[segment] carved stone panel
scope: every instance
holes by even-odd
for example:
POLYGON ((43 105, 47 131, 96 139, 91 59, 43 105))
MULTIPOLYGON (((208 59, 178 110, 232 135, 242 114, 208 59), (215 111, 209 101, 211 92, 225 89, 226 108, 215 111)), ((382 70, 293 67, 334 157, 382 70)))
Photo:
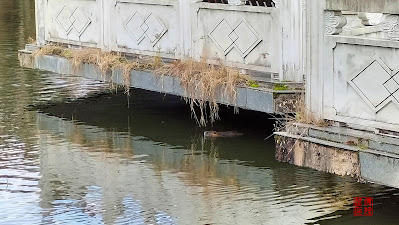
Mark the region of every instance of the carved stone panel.
POLYGON ((178 8, 174 5, 172 1, 166 1, 161 4, 154 4, 154 2, 136 1, 127 2, 123 1, 118 1, 114 9, 115 19, 111 21, 114 30, 113 39, 112 41, 115 48, 121 51, 147 55, 151 55, 160 54, 164 57, 168 57, 175 58, 180 48, 179 44, 180 38, 180 32, 178 8))
POLYGON ((76 1, 48 0, 46 3, 45 14, 44 12, 46 28, 46 40, 49 41, 69 43, 79 45, 86 45, 94 47, 99 47, 97 46, 101 39, 101 31, 100 21, 101 15, 98 9, 97 1, 76 1))
POLYGON ((371 62, 369 63, 354 74, 353 78, 349 80, 349 84, 354 88, 363 99, 370 107, 373 111, 378 112, 389 103, 392 102, 396 103, 399 107, 399 101, 395 98, 398 94, 399 85, 397 81, 399 81, 399 76, 392 75, 392 71, 380 58, 376 58, 371 62))
POLYGON ((221 5, 216 9, 210 4, 199 5, 199 10, 195 10, 196 13, 192 23, 192 38, 193 58, 198 59, 204 56, 210 60, 222 60, 238 67, 264 71, 264 72, 277 73, 280 68, 277 64, 281 57, 277 56, 280 49, 279 42, 281 38, 281 33, 278 28, 279 24, 272 21, 278 20, 279 16, 278 10, 274 8, 270 8, 252 7, 241 10, 237 6, 237 10, 228 10, 232 8, 227 5, 221 5), (261 14, 258 10, 262 10, 261 14))
POLYGON ((152 14, 152 13, 145 17, 140 16, 139 12, 135 12, 133 16, 131 16, 127 23, 126 22, 125 27, 129 32, 136 40, 139 45, 143 39, 146 38, 150 41, 153 46, 157 45, 156 44, 162 37, 167 31, 167 29, 157 17, 152 14))
POLYGON ((80 37, 86 29, 91 23, 91 20, 78 8, 80 7, 76 7, 72 10, 70 10, 68 6, 66 5, 65 4, 59 12, 55 19, 68 35, 73 29, 74 29, 80 37))
POLYGON ((233 27, 224 19, 220 23, 216 25, 214 29, 209 33, 209 36, 219 48, 223 51, 225 56, 235 47, 241 54, 244 59, 262 40, 253 28, 248 23, 244 21, 240 21, 239 24, 233 27))
MULTIPOLYGON (((338 116, 354 123, 356 118, 357 122, 362 121, 360 125, 367 126, 376 123, 399 124, 399 68, 397 64, 398 49, 371 45, 372 43, 376 44, 381 42, 377 40, 373 40, 365 45, 354 43, 337 43, 333 51, 334 56, 332 60, 333 64, 332 77, 326 76, 326 82, 324 86, 324 97, 325 113, 338 116)), ((332 120, 336 118, 328 116, 332 120)))

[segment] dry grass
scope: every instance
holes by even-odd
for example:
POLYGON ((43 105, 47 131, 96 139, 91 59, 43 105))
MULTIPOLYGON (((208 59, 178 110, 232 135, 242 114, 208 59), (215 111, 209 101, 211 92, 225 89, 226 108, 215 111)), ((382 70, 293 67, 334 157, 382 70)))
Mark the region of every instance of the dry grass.
POLYGON ((27 39, 27 43, 30 44, 36 44, 36 40, 34 38, 30 37, 27 39))
MULTIPOLYGON (((321 127, 325 127, 330 125, 330 123, 322 118, 318 117, 306 107, 305 99, 305 95, 301 95, 298 100, 298 101, 296 105, 296 112, 292 114, 286 113, 282 116, 277 116, 270 114, 270 115, 275 122, 273 125, 274 126, 273 130, 273 134, 264 139, 268 139, 274 136, 274 133, 275 132, 288 132, 291 126, 288 124, 298 123, 309 124, 321 127)), ((301 136, 303 135, 302 133, 301 136)))
POLYGON ((59 45, 46 45, 37 50, 33 53, 33 56, 53 55, 61 56, 65 48, 59 45))
MULTIPOLYGON (((199 125, 206 126, 208 122, 212 123, 219 119, 219 106, 217 102, 218 96, 231 102, 236 103, 236 88, 240 85, 248 85, 250 80, 249 77, 241 73, 236 69, 228 67, 219 62, 219 65, 209 65, 204 58, 199 62, 190 59, 179 61, 175 61, 170 64, 165 64, 159 56, 153 57, 148 57, 143 59, 132 61, 118 53, 108 52, 103 52, 99 49, 87 48, 79 50, 71 49, 58 45, 47 45, 36 51, 33 55, 57 55, 71 60, 73 66, 75 70, 79 69, 85 63, 93 64, 98 66, 104 76, 110 71, 114 69, 121 69, 124 83, 125 93, 129 95, 131 83, 130 75, 132 70, 155 70, 157 74, 163 75, 174 76, 181 78, 181 83, 185 91, 186 101, 190 106, 193 116, 199 125), (199 110, 199 116, 197 116, 197 107, 199 110), (216 95, 221 92, 221 96, 216 95)), ((234 106, 235 112, 238 112, 238 108, 234 106)))
MULTIPOLYGON (((237 70, 233 68, 227 67, 220 63, 216 66, 207 64, 205 59, 199 62, 189 59, 188 60, 176 61, 170 64, 166 64, 158 69, 156 72, 161 75, 169 75, 181 78, 181 85, 183 86, 185 99, 190 106, 193 116, 199 125, 206 126, 208 122, 212 123, 219 119, 219 107, 217 101, 217 93, 221 93, 221 97, 231 102, 236 103, 236 87, 240 85, 245 85, 249 79, 246 75, 242 74, 237 70), (200 115, 198 117, 196 110, 198 106, 200 115)), ((235 109, 239 109, 236 106, 235 109)))
POLYGON ((298 99, 295 109, 296 111, 292 114, 287 113, 282 116, 284 117, 277 117, 273 116, 273 118, 276 122, 274 125, 274 131, 277 132, 287 131, 287 124, 291 123, 298 123, 309 124, 321 127, 324 127, 329 125, 329 123, 325 120, 319 117, 318 117, 306 107, 305 99, 305 95, 301 95, 298 99))
POLYGON ((130 74, 132 70, 140 70, 155 69, 161 67, 163 64, 162 59, 159 57, 146 58, 146 59, 140 61, 131 61, 127 60, 125 56, 123 56, 119 53, 109 52, 103 52, 99 49, 92 48, 76 49, 72 49, 59 45, 46 45, 41 48, 34 53, 34 56, 49 55, 55 55, 63 57, 71 60, 73 68, 76 70, 80 69, 83 64, 86 63, 97 65, 104 76, 110 71, 114 69, 122 69, 123 73, 124 86, 126 94, 129 94, 130 86, 130 74))
MULTIPOLYGON (((109 52, 103 52, 99 49, 87 48, 79 50, 71 49, 58 45, 47 45, 36 51, 33 55, 57 55, 71 60, 74 68, 78 69, 85 63, 93 64, 98 66, 104 76, 110 71, 114 69, 122 69, 125 92, 128 96, 131 84, 130 74, 132 70, 155 70, 157 74, 171 76, 179 77, 184 90, 185 101, 190 105, 193 117, 200 126, 206 126, 208 122, 212 123, 219 119, 219 107, 217 100, 219 97, 235 104, 236 102, 236 88, 241 85, 246 86, 253 86, 254 81, 250 80, 248 76, 241 73, 236 69, 223 65, 220 60, 218 65, 208 65, 206 58, 198 62, 191 59, 183 60, 177 60, 169 64, 165 64, 159 56, 146 58, 133 61, 129 60, 124 56, 119 53, 109 52)), ((291 116, 286 114, 284 118, 276 119, 275 131, 286 130, 285 123, 292 122, 311 124, 318 126, 329 126, 326 121, 316 116, 310 111, 306 107, 304 96, 301 96, 298 102, 295 116, 291 116)), ((235 106, 235 110, 239 109, 235 106)))
POLYGON ((293 122, 303 123, 308 124, 310 124, 323 127, 328 126, 328 123, 323 119, 319 117, 318 117, 306 107, 304 96, 301 96, 299 100, 298 101, 297 110, 294 120, 293 118, 293 122))

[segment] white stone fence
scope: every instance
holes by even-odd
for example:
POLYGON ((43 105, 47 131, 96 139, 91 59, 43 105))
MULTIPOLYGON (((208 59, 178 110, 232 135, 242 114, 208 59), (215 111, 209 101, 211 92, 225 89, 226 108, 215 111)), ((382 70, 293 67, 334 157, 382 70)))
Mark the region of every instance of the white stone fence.
POLYGON ((308 107, 317 115, 325 119, 342 122, 354 127, 378 132, 389 131, 399 131, 399 7, 396 1, 384 0, 326 0, 315 3, 307 13, 308 19, 308 31, 307 46, 312 46, 307 56, 307 65, 312 65, 307 72, 306 90, 308 107))
POLYGON ((399 4, 393 0, 222 0, 51 0, 36 0, 37 24, 37 39, 40 46, 50 42, 99 48, 103 50, 153 56, 158 55, 165 58, 176 59, 192 58, 198 60, 203 56, 212 63, 221 60, 228 65, 255 72, 266 77, 277 78, 281 81, 303 81, 305 76, 307 106, 316 116, 373 130, 391 130, 399 132, 399 41, 399 4))
POLYGON ((300 1, 283 0, 229 0, 204 2, 200 0, 51 0, 36 0, 37 39, 40 46, 50 42, 89 47, 100 48, 105 51, 113 51, 151 56, 158 55, 165 58, 175 59, 192 58, 198 60, 202 57, 206 57, 211 63, 221 60, 230 66, 234 66, 245 70, 254 71, 262 76, 276 78, 282 81, 291 81, 302 82, 304 74, 302 43, 302 7, 300 1))

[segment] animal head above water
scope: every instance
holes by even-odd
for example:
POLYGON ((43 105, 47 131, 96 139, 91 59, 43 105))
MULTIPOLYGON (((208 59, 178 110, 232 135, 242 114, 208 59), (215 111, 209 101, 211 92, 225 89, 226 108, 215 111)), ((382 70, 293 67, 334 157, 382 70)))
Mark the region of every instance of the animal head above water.
POLYGON ((221 132, 213 131, 206 131, 204 132, 204 136, 205 138, 209 138, 226 137, 236 137, 244 135, 245 134, 235 131, 225 131, 221 132))
POLYGON ((217 132, 215 131, 205 131, 204 134, 205 139, 206 138, 213 137, 217 137, 217 132))

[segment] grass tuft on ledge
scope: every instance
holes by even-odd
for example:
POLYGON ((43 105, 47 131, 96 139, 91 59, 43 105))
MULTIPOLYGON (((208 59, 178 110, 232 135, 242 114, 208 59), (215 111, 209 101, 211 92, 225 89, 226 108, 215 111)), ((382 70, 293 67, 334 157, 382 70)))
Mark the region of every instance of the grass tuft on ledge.
POLYGON ((319 117, 318 117, 306 107, 305 99, 304 96, 300 96, 302 97, 298 100, 297 111, 295 115, 295 118, 293 118, 293 122, 315 125, 321 127, 325 127, 329 125, 327 121, 319 117))
MULTIPOLYGON (((191 109, 193 117, 200 126, 206 126, 209 122, 212 123, 220 119, 219 114, 219 107, 217 100, 221 98, 236 104, 237 86, 260 87, 257 83, 250 79, 248 75, 243 74, 237 69, 225 66, 219 59, 218 65, 210 65, 205 58, 200 61, 196 61, 192 59, 176 60, 166 65, 159 56, 146 58, 134 61, 129 60, 120 53, 110 52, 103 52, 99 49, 92 48, 76 49, 67 48, 60 45, 46 45, 34 52, 32 56, 50 55, 54 55, 70 59, 75 70, 79 69, 85 63, 93 64, 98 66, 104 76, 110 71, 114 69, 122 69, 125 93, 129 95, 130 85, 130 75, 132 70, 154 70, 156 74, 163 76, 172 76, 179 77, 185 93, 185 100, 189 105, 191 109), (197 115, 197 109, 199 109, 199 115, 197 115)), ((238 113, 238 108, 234 106, 235 112, 238 113)))
POLYGON ((71 60, 73 68, 76 70, 80 68, 85 63, 97 65, 104 76, 109 72, 115 69, 122 69, 123 75, 125 93, 129 95, 130 87, 130 72, 133 70, 153 70, 159 68, 161 65, 162 60, 158 57, 150 57, 146 59, 140 61, 129 61, 126 57, 119 53, 111 52, 104 52, 99 49, 91 48, 77 49, 73 49, 67 48, 63 46, 57 45, 47 45, 42 47, 32 54, 35 56, 50 55, 54 55, 66 58, 71 60))
MULTIPOLYGON (((190 106, 193 118, 195 119, 200 126, 206 126, 208 122, 212 123, 220 119, 219 114, 219 106, 217 101, 219 97, 235 104, 236 104, 236 97, 237 93, 236 88, 239 86, 246 86, 250 80, 248 76, 241 73, 237 69, 225 66, 220 60, 217 66, 208 64, 206 59, 202 59, 201 61, 196 61, 192 59, 186 59, 184 60, 177 60, 169 64, 165 64, 155 71, 158 74, 179 77, 185 93, 185 100, 190 106), (199 107, 199 116, 197 115, 196 108, 199 107), (217 96, 219 92, 221 96, 217 96)), ((238 107, 234 106, 235 112, 238 113, 238 107)))

